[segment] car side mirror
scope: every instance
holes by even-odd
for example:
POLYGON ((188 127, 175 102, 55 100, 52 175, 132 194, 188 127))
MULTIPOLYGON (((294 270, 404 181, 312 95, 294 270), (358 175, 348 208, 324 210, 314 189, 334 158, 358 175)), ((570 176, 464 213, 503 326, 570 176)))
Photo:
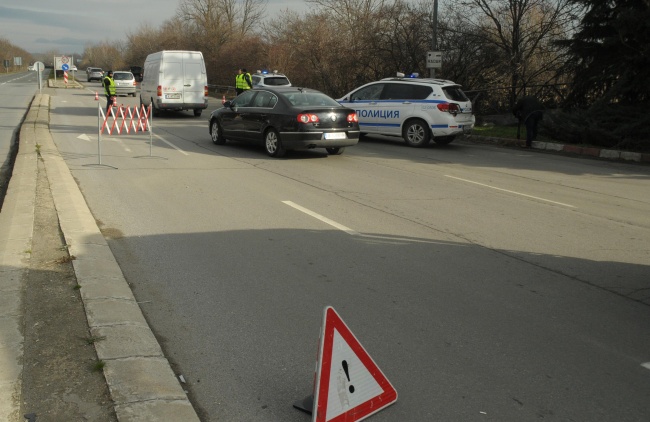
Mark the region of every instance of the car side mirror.
POLYGON ((232 108, 232 101, 228 100, 223 103, 224 108, 225 107, 232 108))

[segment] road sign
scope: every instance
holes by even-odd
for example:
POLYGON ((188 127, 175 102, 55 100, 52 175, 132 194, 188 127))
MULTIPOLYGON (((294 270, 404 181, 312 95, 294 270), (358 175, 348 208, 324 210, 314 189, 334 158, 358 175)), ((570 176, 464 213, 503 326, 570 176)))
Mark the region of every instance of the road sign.
POLYGON ((69 65, 66 63, 65 63, 61 66, 62 68, 62 70, 67 71, 69 70, 69 65))
POLYGON ((427 51, 426 67, 429 68, 435 68, 440 69, 442 66, 442 52, 440 51, 429 51, 428 53, 427 51))
POLYGON ((61 57, 61 61, 63 64, 67 64, 69 62, 69 58, 67 56, 63 56, 61 57))
POLYGON ((324 313, 324 322, 322 327, 316 377, 314 388, 312 422, 353 422, 362 420, 397 401, 397 392, 350 330, 332 307, 326 307, 324 313))

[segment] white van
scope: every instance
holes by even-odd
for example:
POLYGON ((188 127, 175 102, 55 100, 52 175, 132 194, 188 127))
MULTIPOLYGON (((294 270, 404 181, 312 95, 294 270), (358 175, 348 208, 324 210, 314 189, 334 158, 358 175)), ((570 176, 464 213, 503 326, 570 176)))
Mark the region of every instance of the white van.
POLYGON ((145 61, 143 76, 141 84, 140 103, 146 106, 152 105, 152 111, 154 115, 159 115, 162 110, 193 110, 195 116, 200 116, 203 109, 208 107, 208 91, 206 70, 203 55, 198 51, 177 51, 167 50, 148 55, 145 61))

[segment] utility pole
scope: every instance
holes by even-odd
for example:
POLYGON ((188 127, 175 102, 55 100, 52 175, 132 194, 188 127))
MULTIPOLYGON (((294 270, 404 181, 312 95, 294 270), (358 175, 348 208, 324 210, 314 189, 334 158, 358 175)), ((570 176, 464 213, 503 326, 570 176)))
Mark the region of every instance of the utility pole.
MULTIPOLYGON (((433 7, 433 18, 432 31, 433 29, 432 38, 432 51, 437 51, 437 31, 438 9, 438 0, 434 0, 433 7)), ((435 78, 435 68, 430 68, 430 78, 435 78)))

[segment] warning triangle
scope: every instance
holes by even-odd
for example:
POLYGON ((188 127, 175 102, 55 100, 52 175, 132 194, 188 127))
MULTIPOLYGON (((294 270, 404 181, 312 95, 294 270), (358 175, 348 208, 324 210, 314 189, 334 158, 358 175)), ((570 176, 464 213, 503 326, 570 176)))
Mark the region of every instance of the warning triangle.
POLYGON ((311 422, 352 422, 364 419, 397 401, 397 392, 341 318, 331 306, 325 308, 321 334, 317 369, 314 387, 314 403, 311 422))

